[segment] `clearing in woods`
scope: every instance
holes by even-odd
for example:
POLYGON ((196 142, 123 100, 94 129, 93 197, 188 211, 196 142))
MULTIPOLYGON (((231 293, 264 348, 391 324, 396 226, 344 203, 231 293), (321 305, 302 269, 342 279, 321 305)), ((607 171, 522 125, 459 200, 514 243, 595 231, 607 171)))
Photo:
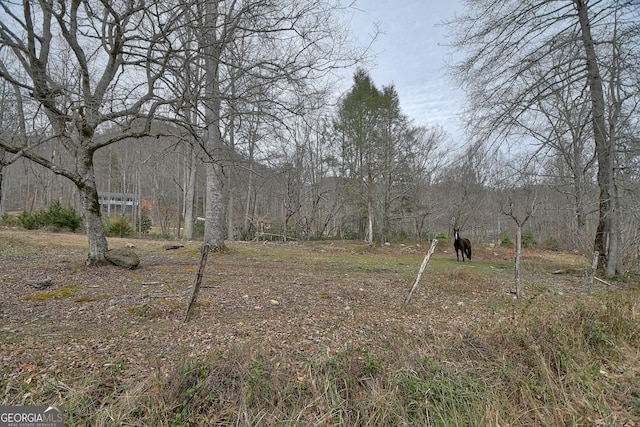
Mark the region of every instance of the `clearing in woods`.
MULTIPOLYGON (((262 409, 252 412, 251 405, 261 405, 251 387, 259 378, 270 375, 272 387, 278 370, 290 373, 295 383, 304 384, 311 405, 298 396, 301 423, 324 424, 323 413, 329 409, 319 402, 331 396, 316 383, 322 376, 313 365, 349 359, 345 372, 374 378, 384 372, 396 379, 404 368, 401 348, 416 355, 416 361, 434 360, 441 368, 464 372, 494 364, 501 345, 495 331, 526 328, 529 315, 552 319, 577 306, 589 306, 604 294, 633 292, 632 312, 638 322, 638 285, 636 280, 617 281, 613 288, 596 281, 590 293, 586 292, 590 259, 581 255, 526 249, 523 254, 524 299, 514 300, 513 249, 474 246, 473 262, 456 262, 453 244, 440 242, 408 307, 402 307, 430 243, 368 248, 360 242, 259 243, 229 242, 227 254, 209 254, 196 307, 189 323, 182 323, 199 260, 200 242, 179 243, 180 249, 166 251, 165 246, 177 242, 109 238, 110 249, 133 244, 141 261, 138 269, 84 266, 86 239, 85 235, 0 228, 0 284, 3 296, 0 302, 1 383, 2 405, 61 404, 76 423, 103 421, 136 417, 122 408, 122 396, 128 394, 132 407, 142 405, 136 400, 135 389, 145 383, 147 397, 152 383, 174 384, 177 404, 170 404, 171 396, 159 398, 166 413, 184 416, 184 390, 171 382, 177 371, 187 372, 190 365, 213 357, 249 369, 243 384, 241 404, 218 393, 219 415, 229 422, 243 410, 250 423, 258 423, 262 409), (28 282, 51 278, 50 288, 34 289, 28 282), (89 378, 102 378, 100 390, 88 388, 89 378), (120 406, 119 416, 107 408, 120 406)), ((602 397, 601 405, 609 408, 614 420, 631 420, 640 409, 640 397, 602 397)), ((622 365, 617 372, 624 384, 638 382, 638 369, 622 365)), ((544 383, 530 393, 544 405, 559 406, 562 402, 544 402, 544 383)), ((148 413, 136 415, 140 425, 154 417, 148 413)), ((338 421, 354 422, 338 408, 338 421)), ((417 412, 396 417, 419 420, 417 412)), ((601 365, 601 373, 616 368, 601 365)), ((550 415, 551 419, 567 419, 562 415, 550 415)), ((360 398, 354 393, 344 400, 360 398)), ((279 409, 271 407, 272 418, 279 409)))

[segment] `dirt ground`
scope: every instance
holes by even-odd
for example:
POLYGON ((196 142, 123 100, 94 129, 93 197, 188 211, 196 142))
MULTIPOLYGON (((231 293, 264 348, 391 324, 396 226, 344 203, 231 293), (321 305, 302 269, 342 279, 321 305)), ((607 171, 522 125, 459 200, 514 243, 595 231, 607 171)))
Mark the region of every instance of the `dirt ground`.
MULTIPOLYGON (((493 324, 513 318, 513 275, 511 250, 476 247, 474 263, 456 263, 453 248, 442 244, 433 256, 439 266, 426 272, 408 307, 401 306, 429 247, 403 244, 368 250, 361 242, 271 243, 230 242, 227 254, 209 254, 195 315, 187 324, 183 322, 200 256, 200 243, 129 239, 109 239, 110 249, 132 244, 142 263, 135 271, 113 266, 85 267, 87 241, 83 234, 35 232, 0 227, 0 337, 3 347, 0 357, 0 370, 9 387, 32 383, 60 374, 88 375, 97 370, 116 365, 123 383, 163 373, 177 360, 223 350, 234 345, 255 343, 273 354, 285 353, 303 358, 363 346, 383 347, 394 331, 434 337, 433 344, 482 324, 493 324), (42 290, 34 289, 27 282, 51 278, 51 287, 42 290), (185 247, 170 251, 164 247, 174 243, 185 247), (362 256, 366 261, 349 261, 362 256)), ((584 275, 555 275, 531 254, 531 267, 525 271, 525 292, 530 297, 556 299, 586 292, 584 275)), ((576 254, 567 267, 586 266, 588 262, 576 254)), ((16 390, 4 394, 13 396, 11 404, 30 402, 26 388, 20 402, 15 402, 16 390)))

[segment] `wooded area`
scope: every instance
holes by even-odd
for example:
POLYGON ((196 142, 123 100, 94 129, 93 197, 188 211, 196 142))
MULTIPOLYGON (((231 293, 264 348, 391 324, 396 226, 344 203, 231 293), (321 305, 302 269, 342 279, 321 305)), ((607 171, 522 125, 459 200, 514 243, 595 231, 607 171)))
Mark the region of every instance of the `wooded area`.
POLYGON ((82 212, 89 245, 89 263, 102 263, 107 246, 103 224, 123 216, 139 233, 150 219, 155 233, 186 239, 202 238, 212 249, 222 249, 225 240, 359 238, 369 243, 446 238, 454 226, 478 243, 497 245, 525 237, 524 243, 591 254, 596 249, 608 277, 633 267, 640 238, 638 215, 638 89, 640 85, 640 10, 636 1, 539 0, 532 3, 466 0, 464 12, 450 21, 453 47, 465 57, 450 70, 468 94, 467 141, 453 141, 442 127, 422 127, 401 111, 399 97, 392 84, 378 87, 362 66, 369 50, 349 42, 348 16, 354 6, 337 1, 303 0, 292 2, 117 1, 2 2, 0 16, 0 214, 37 210, 58 201, 82 212), (353 84, 345 94, 331 90, 337 74, 353 69, 353 84))

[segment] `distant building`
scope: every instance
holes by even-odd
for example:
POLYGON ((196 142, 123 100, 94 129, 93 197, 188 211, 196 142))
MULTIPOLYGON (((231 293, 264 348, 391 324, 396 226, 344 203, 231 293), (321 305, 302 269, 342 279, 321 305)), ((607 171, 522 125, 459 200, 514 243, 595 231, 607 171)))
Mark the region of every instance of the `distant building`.
POLYGON ((109 192, 99 192, 98 195, 102 211, 111 212, 130 213, 139 206, 139 198, 134 194, 109 192))

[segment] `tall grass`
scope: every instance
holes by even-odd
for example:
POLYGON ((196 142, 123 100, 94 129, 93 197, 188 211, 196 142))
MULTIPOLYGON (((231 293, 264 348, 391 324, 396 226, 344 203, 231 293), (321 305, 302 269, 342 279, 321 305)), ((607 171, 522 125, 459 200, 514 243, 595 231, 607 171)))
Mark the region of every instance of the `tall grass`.
MULTIPOLYGON (((0 342, 24 357, 17 364, 9 351, 3 353, 0 405, 63 404, 66 425, 75 426, 484 426, 621 426, 628 421, 640 421, 640 290, 633 284, 589 295, 579 292, 562 294, 543 284, 528 284, 527 299, 514 300, 496 274, 512 265, 493 253, 465 265, 434 259, 423 304, 400 308, 400 302, 422 258, 397 257, 390 261, 385 253, 362 257, 360 248, 349 250, 335 249, 326 255, 316 246, 300 255, 298 250, 276 245, 267 252, 254 245, 234 247, 235 256, 218 259, 217 271, 232 271, 229 263, 250 259, 266 268, 286 269, 290 259, 335 287, 303 285, 326 319, 314 323, 327 337, 340 328, 340 341, 330 339, 331 349, 314 344, 301 350, 296 347, 303 340, 291 339, 288 347, 278 348, 280 336, 258 327, 247 332, 239 325, 234 339, 226 340, 226 334, 211 341, 209 350, 192 351, 199 335, 192 339, 183 337, 216 321, 214 312, 194 325, 176 325, 152 311, 172 300, 160 300, 128 307, 131 324, 119 323, 123 329, 149 328, 157 334, 146 339, 156 339, 172 351, 131 356, 146 369, 127 375, 127 354, 104 353, 120 360, 106 360, 95 354, 85 362, 73 359, 100 349, 82 348, 89 340, 39 334, 30 336, 25 325, 10 325, 1 329, 0 342), (69 358, 53 361, 33 357, 27 350, 33 341, 70 346, 69 358), (361 304, 348 321, 341 304, 350 297, 361 304), (384 275, 384 287, 368 289, 366 280, 373 274, 384 275), (341 277, 359 276, 357 280, 339 288, 341 277), (392 308, 392 296, 399 304, 392 308), (421 310, 433 310, 422 316, 421 310)), ((268 317, 266 310, 249 311, 233 321, 260 323, 251 316, 263 316, 260 321, 294 322, 314 316, 302 307, 285 312, 283 306, 279 319, 268 317)), ((196 257, 196 247, 186 248, 179 256, 196 257)), ((545 259, 530 268, 551 268, 545 259)), ((295 326, 281 333, 306 333, 295 326)), ((97 329, 101 343, 110 338, 97 329)), ((53 302, 51 293, 38 306, 53 302)), ((139 335, 117 331, 134 340, 139 335)), ((80 323, 77 336, 86 333, 80 323)), ((180 308, 169 304, 169 311, 180 308)))
POLYGON ((175 362, 172 369, 127 387, 118 386, 113 367, 83 381, 84 385, 61 392, 69 425, 191 426, 230 425, 253 426, 396 426, 401 425, 458 426, 621 425, 627 420, 640 420, 639 365, 640 324, 639 320, 640 296, 638 291, 622 291, 603 295, 548 312, 541 306, 527 309, 515 317, 492 326, 468 327, 454 337, 417 336, 402 330, 387 331, 384 346, 354 347, 347 345, 335 353, 323 355, 275 354, 255 345, 236 344, 223 351, 213 350, 206 356, 187 357, 175 362))

